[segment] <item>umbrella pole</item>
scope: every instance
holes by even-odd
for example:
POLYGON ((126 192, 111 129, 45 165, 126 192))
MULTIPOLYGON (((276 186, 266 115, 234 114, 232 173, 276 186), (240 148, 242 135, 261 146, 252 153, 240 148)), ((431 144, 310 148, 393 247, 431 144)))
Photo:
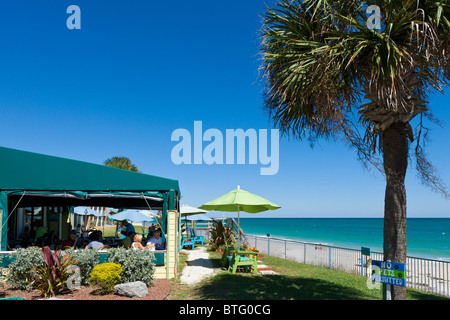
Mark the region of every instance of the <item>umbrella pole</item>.
POLYGON ((240 234, 241 227, 240 229, 240 207, 238 204, 238 250, 240 250, 241 232, 240 234))

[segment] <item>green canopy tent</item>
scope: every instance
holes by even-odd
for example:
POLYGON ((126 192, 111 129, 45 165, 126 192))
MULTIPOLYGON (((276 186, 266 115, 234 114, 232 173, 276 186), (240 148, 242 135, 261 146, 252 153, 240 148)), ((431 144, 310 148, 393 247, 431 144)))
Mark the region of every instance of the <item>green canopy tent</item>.
POLYGON ((18 150, 0 147, 0 228, 1 250, 6 250, 8 220, 16 208, 56 206, 71 208, 78 206, 95 206, 117 208, 162 210, 162 227, 165 233, 167 210, 179 210, 180 189, 178 181, 150 175, 69 159, 18 150))
POLYGON ((240 210, 249 213, 257 213, 269 210, 275 210, 281 208, 281 207, 257 195, 251 193, 247 191, 240 189, 240 186, 237 186, 237 189, 233 190, 222 196, 216 199, 206 203, 199 207, 201 209, 208 210, 232 212, 238 212, 239 238, 239 247, 240 245, 240 210))

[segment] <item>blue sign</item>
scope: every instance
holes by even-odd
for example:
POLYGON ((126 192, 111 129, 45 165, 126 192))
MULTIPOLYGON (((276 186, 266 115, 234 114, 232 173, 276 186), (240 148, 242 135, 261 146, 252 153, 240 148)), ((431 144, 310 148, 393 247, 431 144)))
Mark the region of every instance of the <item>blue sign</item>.
POLYGON ((400 286, 404 287, 406 283, 405 278, 405 264, 403 263, 373 260, 372 263, 373 268, 372 269, 372 281, 381 283, 386 284, 400 286))

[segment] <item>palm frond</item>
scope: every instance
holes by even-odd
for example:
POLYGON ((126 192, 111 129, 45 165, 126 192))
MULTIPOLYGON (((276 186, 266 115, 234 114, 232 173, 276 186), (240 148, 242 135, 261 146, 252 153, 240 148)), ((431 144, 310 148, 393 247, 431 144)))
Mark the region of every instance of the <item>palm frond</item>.
MULTIPOLYGON (((405 1, 397 0, 378 0, 362 2, 351 0, 277 0, 275 8, 268 8, 263 16, 262 41, 261 51, 262 57, 261 69, 265 87, 264 91, 265 107, 275 125, 284 133, 301 139, 334 138, 343 139, 356 148, 364 159, 381 150, 382 132, 397 122, 405 123, 410 140, 420 144, 420 135, 414 133, 409 124, 416 116, 430 114, 427 95, 431 92, 442 92, 444 87, 449 87, 450 64, 449 57, 450 29, 450 8, 446 0, 405 1), (368 28, 366 10, 369 5, 379 5, 382 15, 382 30, 372 30, 368 28)), ((428 162, 423 159, 423 152, 417 152, 417 161, 428 166, 428 162)))

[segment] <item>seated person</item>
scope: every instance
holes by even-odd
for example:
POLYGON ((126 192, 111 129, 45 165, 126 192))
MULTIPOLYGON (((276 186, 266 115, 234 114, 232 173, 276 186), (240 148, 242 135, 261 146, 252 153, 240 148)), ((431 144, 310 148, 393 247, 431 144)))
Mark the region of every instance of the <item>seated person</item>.
POLYGON ((44 241, 44 237, 47 233, 47 229, 43 226, 42 225, 40 220, 36 220, 34 224, 34 236, 36 241, 36 245, 41 247, 44 241))
POLYGON ((161 233, 161 230, 157 229, 154 231, 154 235, 153 237, 149 239, 148 244, 150 244, 154 245, 156 250, 163 250, 165 249, 163 244, 162 242, 162 238, 160 237, 161 233))
POLYGON ((132 247, 132 244, 134 240, 135 234, 135 232, 131 232, 122 240, 121 245, 122 246, 128 249, 132 247))
POLYGON ((132 246, 133 250, 146 249, 154 249, 154 245, 147 243, 145 247, 143 246, 141 242, 143 237, 142 234, 136 234, 134 237, 134 241, 131 245, 131 248, 132 246))
POLYGON ((68 239, 67 239, 63 242, 62 247, 64 249, 67 247, 75 248, 77 244, 78 240, 77 232, 76 230, 72 230, 68 239))
POLYGON ((153 225, 148 228, 148 233, 146 239, 147 240, 148 240, 153 237, 153 234, 155 230, 155 226, 153 225))
POLYGON ((94 231, 94 236, 93 238, 94 240, 88 244, 85 248, 86 249, 93 249, 97 250, 103 246, 104 245, 101 241, 102 239, 102 235, 101 231, 96 231, 95 233, 94 231))

